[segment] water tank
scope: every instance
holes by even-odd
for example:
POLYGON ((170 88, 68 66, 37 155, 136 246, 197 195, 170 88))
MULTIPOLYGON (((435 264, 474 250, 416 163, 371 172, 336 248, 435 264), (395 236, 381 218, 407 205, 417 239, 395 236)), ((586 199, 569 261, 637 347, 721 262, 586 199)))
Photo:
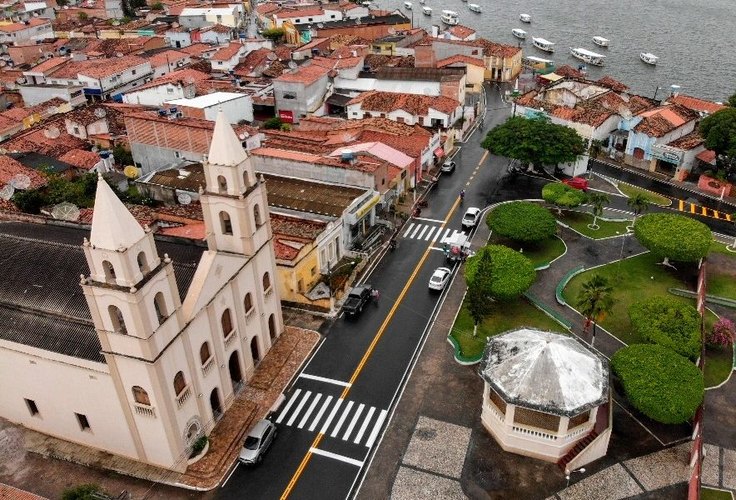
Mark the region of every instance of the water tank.
POLYGON ((355 156, 354 152, 352 150, 346 149, 341 151, 341 158, 343 162, 350 162, 354 160, 355 156))

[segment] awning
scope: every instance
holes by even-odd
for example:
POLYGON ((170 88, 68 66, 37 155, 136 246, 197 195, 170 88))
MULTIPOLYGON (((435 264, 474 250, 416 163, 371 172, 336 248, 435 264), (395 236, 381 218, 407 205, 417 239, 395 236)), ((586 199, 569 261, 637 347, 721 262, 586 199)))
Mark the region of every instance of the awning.
POLYGON ((437 158, 441 158, 445 156, 445 153, 442 147, 439 147, 434 150, 434 154, 437 158))

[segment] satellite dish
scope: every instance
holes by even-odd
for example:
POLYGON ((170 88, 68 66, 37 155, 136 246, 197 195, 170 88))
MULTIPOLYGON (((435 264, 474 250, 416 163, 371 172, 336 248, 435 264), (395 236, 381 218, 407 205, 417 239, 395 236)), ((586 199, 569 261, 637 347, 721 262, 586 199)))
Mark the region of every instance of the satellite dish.
POLYGON ((97 146, 93 146, 91 149, 92 152, 96 153, 100 150, 99 149, 97 146))
POLYGON ((124 57, 124 54, 121 52, 116 52, 115 55, 116 57, 120 58, 124 57))
POLYGON ((435 95, 434 94, 431 88, 427 87, 426 86, 423 90, 424 95, 429 96, 435 95))
POLYGON ((191 203, 192 199, 190 195, 185 193, 179 193, 177 197, 178 202, 182 205, 187 205, 191 203))
POLYGON ((131 179, 135 179, 139 177, 139 173, 138 168, 133 165, 129 165, 124 168, 123 172, 126 177, 131 179))
POLYGON ((298 67, 296 63, 293 61, 289 61, 288 65, 289 69, 291 69, 293 70, 297 68, 298 67))
POLYGON ((171 25, 172 28, 177 28, 181 25, 177 22, 173 22, 171 25))
POLYGON ((0 190, 0 198, 6 200, 10 200, 15 192, 15 188, 11 184, 7 184, 1 189, 0 190))
POLYGON ((25 84, 26 82, 26 78, 24 77, 20 77, 16 79, 16 83, 21 84, 25 84))
POLYGON ((63 8, 64 10, 68 10, 69 8, 69 6, 68 5, 64 5, 63 8))
POLYGON ((246 132, 242 133, 240 133, 239 136, 240 140, 246 140, 249 136, 250 135, 246 132))
POLYGON ((60 131, 58 127, 52 125, 43 131, 46 138, 53 139, 58 138, 60 135, 60 131))
POLYGON ((387 31, 388 33, 388 34, 392 35, 396 34, 396 29, 393 27, 389 27, 387 31))
POLYGON ((17 174, 10 180, 10 184, 16 189, 19 190, 24 190, 28 188, 31 184, 31 180, 29 176, 25 174, 17 174))
POLYGON ((320 29, 323 29, 324 28, 324 24, 320 22, 321 23, 317 23, 317 27, 320 29))
POLYGON ((105 117, 107 113, 105 109, 101 107, 99 107, 94 110, 94 112, 95 116, 99 118, 103 118, 105 117))
POLYGON ((274 61, 278 59, 278 57, 275 53, 271 52, 267 54, 267 60, 272 61, 274 61))
POLYGON ((51 210, 51 214, 54 219, 69 221, 74 221, 78 220, 80 215, 80 211, 78 207, 71 203, 67 202, 63 202, 58 204, 51 210))

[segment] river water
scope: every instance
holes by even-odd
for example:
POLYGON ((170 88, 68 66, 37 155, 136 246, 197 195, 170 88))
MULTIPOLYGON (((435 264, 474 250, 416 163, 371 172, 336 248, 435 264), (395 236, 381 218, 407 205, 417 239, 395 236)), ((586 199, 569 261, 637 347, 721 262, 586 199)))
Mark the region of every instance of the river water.
POLYGON ((520 41, 511 35, 512 28, 521 28, 527 32, 527 40, 522 43, 523 53, 554 60, 556 65, 568 64, 576 68, 581 62, 569 55, 569 47, 581 47, 607 56, 604 67, 588 66, 589 78, 596 79, 608 74, 632 88, 633 92, 652 97, 658 85, 664 89, 659 91, 658 97, 669 91, 671 85, 679 85, 682 93, 722 102, 736 90, 736 0, 469 0, 482 6, 482 14, 472 13, 461 0, 426 0, 425 5, 434 9, 431 17, 423 15, 419 0, 412 0, 412 11, 405 9, 403 0, 376 0, 374 5, 383 9, 399 9, 413 20, 415 26, 428 28, 433 24, 441 25, 440 17, 442 8, 459 12, 460 23, 476 30, 478 35, 493 41, 517 45, 520 41), (554 55, 542 52, 531 45, 531 36, 544 38, 557 44, 554 55), (639 60, 640 52, 650 52, 660 57, 657 67, 648 65, 639 60), (594 35, 610 39, 610 47, 597 47, 591 40, 594 35), (524 24, 519 21, 520 12, 532 15, 532 24, 524 24))

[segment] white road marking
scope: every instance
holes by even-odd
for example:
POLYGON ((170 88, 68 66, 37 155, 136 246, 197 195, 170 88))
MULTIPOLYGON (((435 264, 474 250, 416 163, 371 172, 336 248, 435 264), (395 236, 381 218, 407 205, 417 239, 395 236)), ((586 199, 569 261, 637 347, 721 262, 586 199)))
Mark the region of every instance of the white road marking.
POLYGON ((321 434, 325 434, 327 431, 330 425, 342 403, 345 400, 341 398, 337 399, 336 403, 331 412, 320 431, 321 434))
POLYGON ((301 392, 301 389, 297 389, 289 401, 286 406, 282 411, 276 421, 277 424, 281 423, 281 422, 301 392))
POLYGON ((422 225, 422 229, 418 235, 417 234, 417 239, 422 239, 422 238, 424 234, 431 226, 422 225))
POLYGON ((412 221, 403 235, 405 238, 413 228, 416 225, 412 221))
POLYGON ((417 233, 420 228, 425 227, 421 224, 418 224, 414 229, 409 237, 410 238, 414 238, 415 234, 417 233))
POLYGON ((363 462, 361 461, 323 450, 317 448, 311 447, 309 451, 311 453, 344 462, 358 467, 363 467, 363 462))
POLYGON ((311 395, 311 391, 307 391, 292 415, 285 425, 291 426, 304 406, 307 401, 311 395))
POLYGON ((316 416, 314 420, 308 429, 310 432, 314 430, 333 398, 333 396, 328 396, 316 416))
MULTIPOLYGON (((442 234, 442 229, 440 228, 441 229, 437 232, 432 240, 433 244, 435 242, 439 239, 441 232, 442 234)), ((450 229, 448 229, 446 229, 445 232, 446 235, 449 230, 450 229)))
POLYGON ((444 222, 443 220, 439 220, 426 218, 417 217, 413 219, 415 220, 443 224, 444 222))
POLYGON ((352 432, 356 424, 358 419, 366 405, 361 403, 358 408, 351 421, 342 439, 347 440, 352 432))
POLYGON ((318 403, 322 396, 323 395, 317 392, 316 396, 301 420, 297 427, 301 429, 306 423, 309 417, 318 403))
POLYGON ((376 408, 371 406, 369 411, 361 426, 357 435, 353 442, 357 445, 361 440, 371 419, 376 408))
POLYGON ((341 381, 339 380, 302 373, 299 377, 317 381, 328 383, 345 387, 351 387, 351 383, 341 381))
POLYGON ((381 410, 381 411, 375 423, 371 433, 365 445, 367 447, 370 449, 374 443, 376 439, 387 414, 387 410, 381 410))
POLYGON ((332 437, 336 437, 352 407, 354 403, 353 401, 349 401, 347 406, 341 415, 340 419, 339 419, 335 429, 333 431, 330 436, 332 437))
POLYGON ((430 230, 425 238, 425 241, 429 241, 431 237, 435 230, 435 229, 439 229, 435 226, 430 226, 430 230))

